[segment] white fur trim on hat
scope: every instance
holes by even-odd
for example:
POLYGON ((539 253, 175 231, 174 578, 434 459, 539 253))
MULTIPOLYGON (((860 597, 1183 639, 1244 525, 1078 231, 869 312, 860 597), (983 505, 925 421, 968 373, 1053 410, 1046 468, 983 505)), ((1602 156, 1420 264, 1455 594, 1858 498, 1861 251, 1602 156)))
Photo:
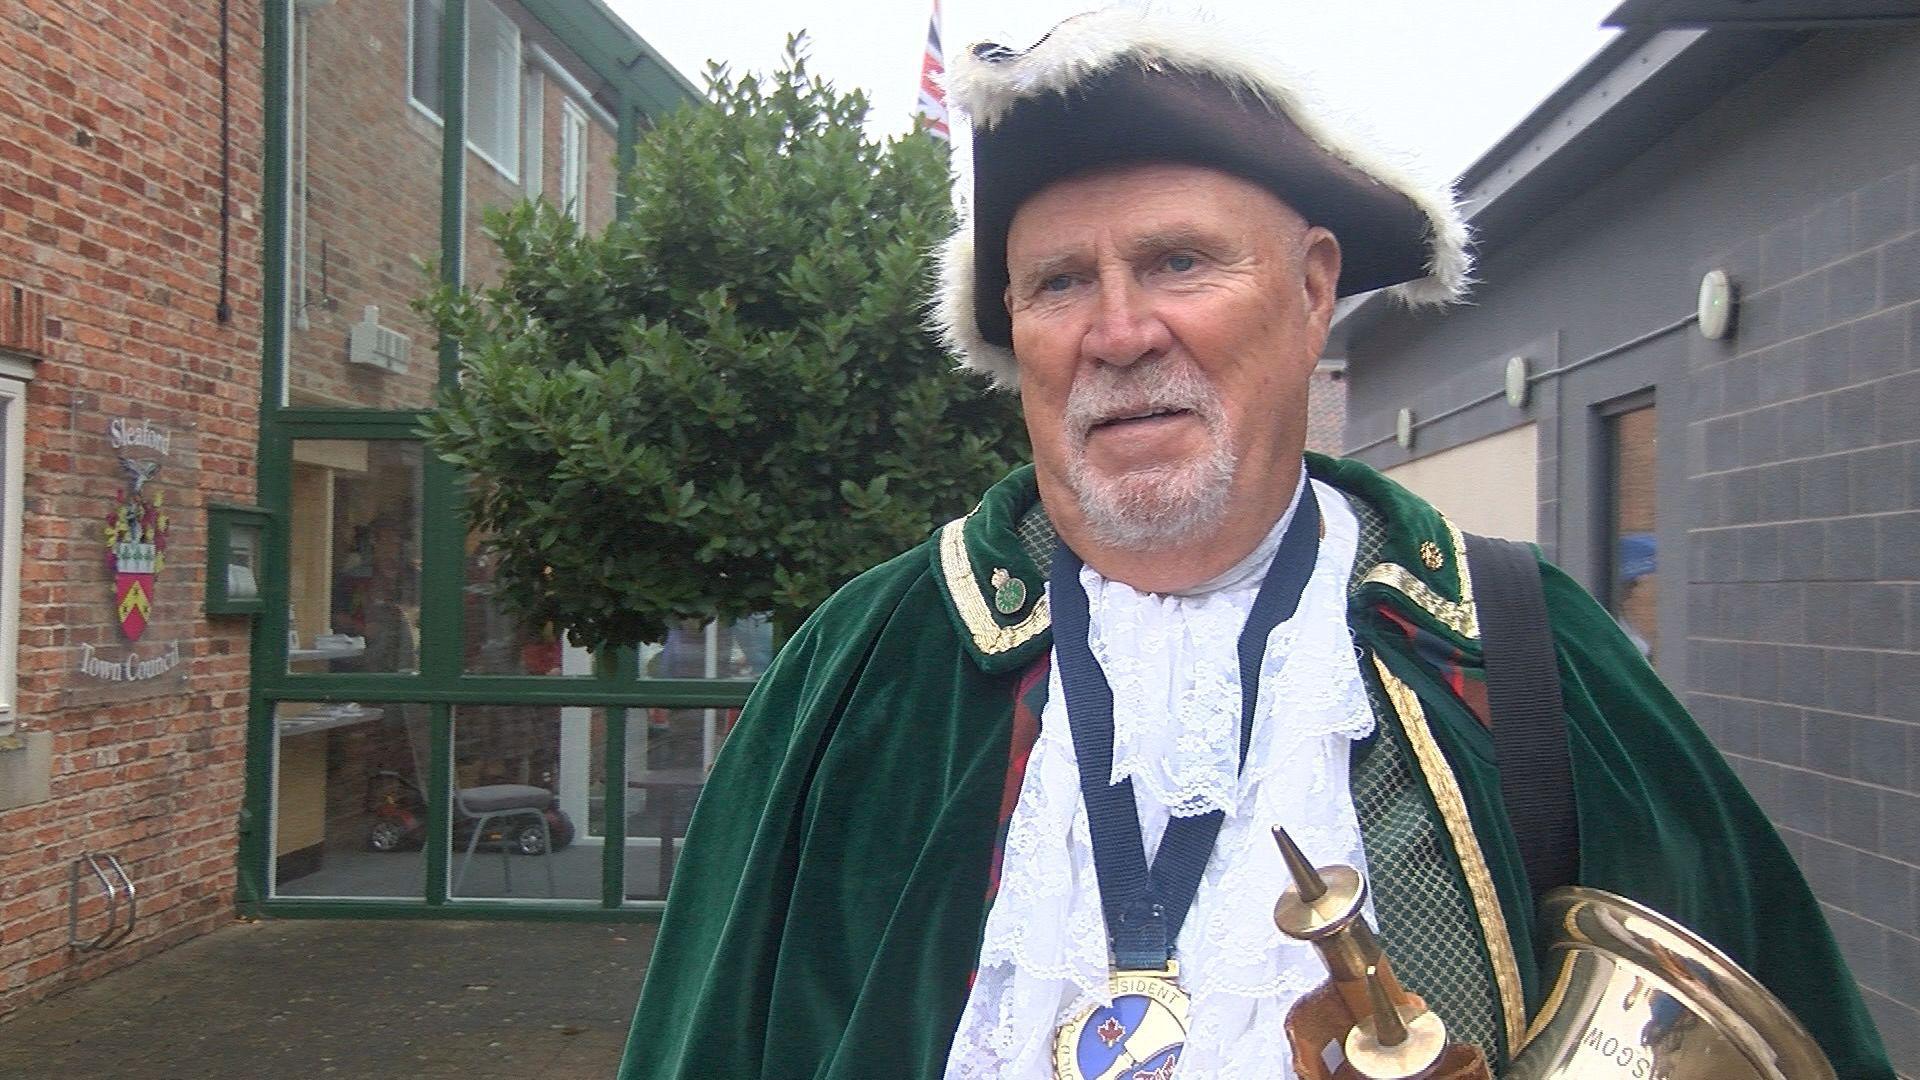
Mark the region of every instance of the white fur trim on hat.
MULTIPOLYGON (((978 128, 991 128, 1022 100, 1065 91, 1124 61, 1149 61, 1246 89, 1286 117, 1325 151, 1408 199, 1427 220, 1429 253, 1424 276, 1390 287, 1389 292, 1411 305, 1438 304, 1460 300, 1471 280, 1467 228, 1456 206, 1451 185, 1424 177, 1407 161, 1394 159, 1309 100, 1301 82, 1258 45, 1256 36, 1191 10, 1178 14, 1150 6, 1117 6, 1070 18, 1054 27, 1044 40, 1023 54, 992 61, 979 59, 970 48, 951 58, 947 75, 948 105, 978 128)), ((967 209, 939 255, 939 290, 930 316, 934 327, 962 365, 988 374, 999 387, 1017 388, 1017 365, 1011 350, 986 341, 975 319, 974 216, 967 209)))

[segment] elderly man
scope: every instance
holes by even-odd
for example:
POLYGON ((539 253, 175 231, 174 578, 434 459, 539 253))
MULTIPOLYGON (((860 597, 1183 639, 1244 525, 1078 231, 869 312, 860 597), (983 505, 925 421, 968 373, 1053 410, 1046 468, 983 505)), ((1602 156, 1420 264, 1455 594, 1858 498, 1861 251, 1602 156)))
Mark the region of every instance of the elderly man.
MULTIPOLYGON (((975 122, 972 210, 945 255, 940 318, 959 355, 1020 392, 1036 463, 988 490, 974 512, 839 591, 781 653, 746 709, 697 810, 635 1021, 623 1078, 1166 1077, 1290 1077, 1286 1012, 1325 976, 1311 950, 1277 933, 1271 909, 1290 878, 1267 830, 1285 824, 1315 862, 1367 867, 1381 934, 1405 982, 1500 1069, 1546 994, 1532 894, 1493 760, 1478 604, 1461 536, 1438 512, 1361 465, 1303 455, 1306 386, 1339 296, 1393 285, 1419 301, 1452 297, 1465 279, 1464 233, 1445 190, 1426 190, 1314 118, 1243 43, 1206 27, 1121 9, 1071 19, 1026 52, 981 45, 955 67, 951 97, 975 122), (1151 972, 1133 1015, 1108 1009, 1119 970, 1151 972)), ((1694 927, 1758 973, 1819 1037, 1843 1077, 1893 1075, 1816 905, 1779 840, 1715 751, 1600 606, 1559 571, 1540 564, 1563 692, 1581 882, 1631 896, 1694 927)))

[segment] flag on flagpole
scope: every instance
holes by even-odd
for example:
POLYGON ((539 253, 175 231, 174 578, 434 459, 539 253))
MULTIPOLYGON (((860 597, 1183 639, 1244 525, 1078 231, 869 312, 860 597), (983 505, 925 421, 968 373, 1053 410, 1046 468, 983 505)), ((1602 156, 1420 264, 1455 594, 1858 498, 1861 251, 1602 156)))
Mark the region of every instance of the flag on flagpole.
POLYGON ((943 141, 950 141, 948 114, 941 78, 944 72, 943 53, 940 37, 940 21, 939 0, 934 0, 923 61, 916 112, 923 130, 943 141))

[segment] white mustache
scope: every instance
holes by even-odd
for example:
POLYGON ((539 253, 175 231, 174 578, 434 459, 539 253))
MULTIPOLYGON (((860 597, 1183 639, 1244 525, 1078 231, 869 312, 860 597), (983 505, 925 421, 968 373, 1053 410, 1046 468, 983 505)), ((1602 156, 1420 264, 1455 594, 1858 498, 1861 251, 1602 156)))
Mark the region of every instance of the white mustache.
POLYGON ((1108 421, 1157 412, 1183 410, 1196 413, 1212 427, 1221 420, 1219 401, 1212 385, 1191 365, 1177 361, 1162 360, 1125 367, 1098 367, 1076 379, 1064 409, 1066 426, 1076 441, 1084 439, 1094 426, 1108 421))

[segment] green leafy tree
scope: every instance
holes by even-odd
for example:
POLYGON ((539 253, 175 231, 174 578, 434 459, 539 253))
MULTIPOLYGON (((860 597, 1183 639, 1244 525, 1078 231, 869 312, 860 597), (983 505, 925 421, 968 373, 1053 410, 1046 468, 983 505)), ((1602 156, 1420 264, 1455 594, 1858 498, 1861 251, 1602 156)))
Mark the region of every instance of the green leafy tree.
POLYGON ((499 557, 497 592, 508 611, 537 625, 550 622, 578 643, 599 648, 661 639, 670 620, 769 613, 787 630, 849 577, 923 539, 1029 453, 1014 401, 955 369, 923 324, 931 252, 952 225, 946 146, 920 134, 876 143, 863 133, 866 100, 808 75, 800 38, 793 38, 782 70, 764 79, 709 69, 713 107, 680 109, 643 138, 624 186, 629 212, 601 235, 590 235, 543 201, 492 213, 485 223, 506 264, 497 287, 435 292, 422 304, 463 347, 464 376, 424 424, 430 448, 471 475, 470 514, 499 557))

